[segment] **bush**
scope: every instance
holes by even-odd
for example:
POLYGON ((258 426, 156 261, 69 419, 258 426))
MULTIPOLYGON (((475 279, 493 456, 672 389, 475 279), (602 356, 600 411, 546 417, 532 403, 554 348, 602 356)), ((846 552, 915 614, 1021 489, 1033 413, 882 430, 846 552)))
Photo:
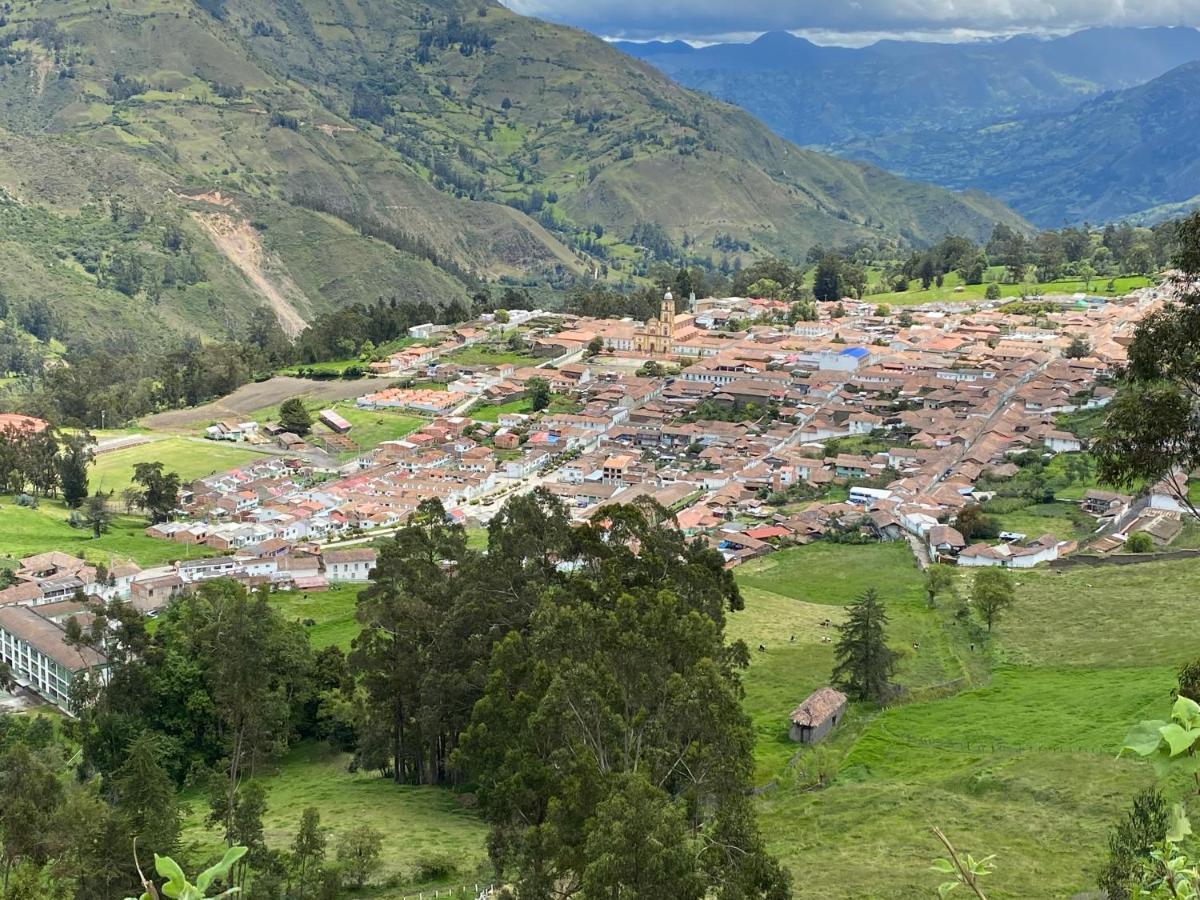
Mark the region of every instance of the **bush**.
POLYGON ((428 854, 418 859, 413 874, 412 881, 419 883, 423 883, 446 880, 458 874, 457 862, 447 854, 428 854))
POLYGON ((1137 532, 1129 536, 1125 544, 1126 551, 1130 553, 1149 553, 1154 552, 1155 547, 1151 536, 1145 532, 1137 532))

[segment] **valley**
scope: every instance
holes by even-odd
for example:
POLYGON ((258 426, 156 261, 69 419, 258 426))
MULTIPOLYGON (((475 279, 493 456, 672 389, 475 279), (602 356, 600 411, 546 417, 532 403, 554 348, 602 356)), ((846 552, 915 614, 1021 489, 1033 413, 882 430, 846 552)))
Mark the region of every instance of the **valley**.
POLYGON ((1200 189, 1195 151, 1200 21, 1186 5, 922 4, 578 4, 570 0, 10 0, 0 14, 0 900, 250 899, 255 900, 772 900, 946 897, 1180 900, 1199 894, 1200 658, 1192 625, 1200 571, 1200 189))

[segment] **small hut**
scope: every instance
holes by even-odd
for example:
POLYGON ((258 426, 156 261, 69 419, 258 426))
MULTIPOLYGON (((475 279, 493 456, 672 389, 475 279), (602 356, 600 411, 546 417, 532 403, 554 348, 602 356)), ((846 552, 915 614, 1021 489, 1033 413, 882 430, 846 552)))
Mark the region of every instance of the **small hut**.
POLYGON ((791 712, 789 736, 791 740, 802 743, 816 743, 823 739, 844 716, 847 700, 847 696, 828 686, 815 691, 791 712))

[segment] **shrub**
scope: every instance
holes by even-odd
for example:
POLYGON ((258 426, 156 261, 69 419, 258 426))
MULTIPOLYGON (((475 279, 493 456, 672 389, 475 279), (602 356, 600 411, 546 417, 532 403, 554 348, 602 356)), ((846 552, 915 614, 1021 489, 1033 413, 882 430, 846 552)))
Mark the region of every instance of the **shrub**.
POLYGON ((1150 535, 1145 532, 1137 532, 1129 536, 1125 544, 1126 551, 1130 553, 1151 553, 1155 549, 1153 541, 1150 535))
POLYGON ((458 870, 456 861, 447 854, 426 854, 418 859, 413 874, 413 881, 419 883, 447 880, 457 874, 458 870))

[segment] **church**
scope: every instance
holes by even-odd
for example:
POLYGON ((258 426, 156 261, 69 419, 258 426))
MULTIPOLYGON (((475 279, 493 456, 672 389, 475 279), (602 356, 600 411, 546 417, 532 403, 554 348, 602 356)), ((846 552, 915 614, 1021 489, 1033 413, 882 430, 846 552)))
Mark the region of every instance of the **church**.
POLYGON ((659 316, 648 320, 643 327, 637 330, 634 336, 634 352, 650 355, 670 355, 673 349, 675 326, 675 302, 671 292, 667 290, 661 303, 659 316))

